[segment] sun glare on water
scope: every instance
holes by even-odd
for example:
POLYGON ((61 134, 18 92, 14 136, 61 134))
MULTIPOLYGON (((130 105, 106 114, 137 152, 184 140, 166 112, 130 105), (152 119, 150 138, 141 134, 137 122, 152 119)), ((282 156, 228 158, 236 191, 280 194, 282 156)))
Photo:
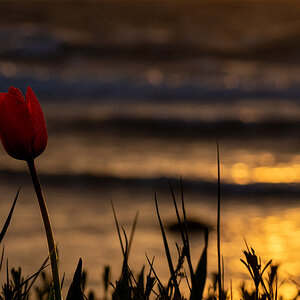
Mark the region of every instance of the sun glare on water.
POLYGON ((260 183, 296 183, 300 182, 300 164, 287 164, 281 163, 274 166, 262 166, 251 168, 247 164, 243 163, 235 163, 231 168, 231 173, 232 181, 237 184, 260 183))

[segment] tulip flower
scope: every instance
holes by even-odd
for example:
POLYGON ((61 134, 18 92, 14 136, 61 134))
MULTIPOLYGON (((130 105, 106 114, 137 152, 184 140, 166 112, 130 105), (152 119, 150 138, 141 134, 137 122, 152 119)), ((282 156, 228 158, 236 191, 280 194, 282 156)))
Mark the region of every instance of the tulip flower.
POLYGON ((41 188, 39 179, 35 168, 34 159, 42 153, 46 147, 48 139, 46 125, 43 113, 37 98, 31 88, 28 87, 25 98, 25 100, 20 90, 10 86, 8 93, 0 93, 0 137, 3 145, 7 153, 15 159, 24 160, 27 162, 38 201, 42 217, 47 238, 49 253, 51 264, 55 296, 55 300, 61 300, 61 287, 59 278, 57 254, 50 220, 45 200, 41 188))
POLYGON ((19 89, 10 86, 8 93, 0 93, 0 111, 1 115, 0 122, 0 136, 3 145, 8 154, 14 158, 21 160, 26 160, 33 159, 40 155, 45 150, 47 143, 47 134, 46 125, 43 113, 37 98, 29 86, 27 90, 25 100, 19 89))

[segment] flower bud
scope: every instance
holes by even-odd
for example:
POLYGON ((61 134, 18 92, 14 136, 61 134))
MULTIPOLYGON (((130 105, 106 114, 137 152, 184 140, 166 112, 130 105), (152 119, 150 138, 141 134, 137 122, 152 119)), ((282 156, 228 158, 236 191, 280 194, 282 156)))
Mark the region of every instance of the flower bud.
POLYGON ((9 155, 16 159, 28 161, 37 157, 45 150, 48 137, 44 115, 37 98, 30 87, 27 88, 26 97, 24 98, 20 90, 10 86, 8 93, 0 93, 0 137, 4 148, 9 155))

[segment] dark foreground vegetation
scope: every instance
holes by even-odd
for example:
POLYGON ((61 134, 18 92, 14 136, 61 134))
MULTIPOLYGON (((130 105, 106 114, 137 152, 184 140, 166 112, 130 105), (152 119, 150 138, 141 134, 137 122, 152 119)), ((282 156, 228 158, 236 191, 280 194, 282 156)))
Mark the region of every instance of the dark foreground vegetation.
MULTIPOLYGON (((207 250, 209 235, 209 229, 204 227, 204 246, 200 257, 197 266, 193 266, 191 260, 188 226, 188 221, 185 206, 183 190, 181 186, 180 208, 178 205, 172 185, 169 184, 181 238, 181 243, 176 245, 179 254, 174 262, 171 257, 165 229, 159 211, 158 201, 155 194, 155 205, 164 245, 170 276, 168 282, 162 282, 158 276, 154 264, 154 258, 146 257, 149 271, 143 266, 139 274, 134 275, 128 263, 128 259, 137 223, 138 215, 134 219, 131 231, 128 235, 118 221, 116 212, 112 203, 112 208, 123 257, 121 274, 118 280, 111 282, 111 273, 109 265, 104 267, 102 278, 104 296, 100 297, 92 291, 85 293, 86 281, 86 273, 82 268, 82 260, 80 259, 66 297, 67 300, 101 299, 128 300, 169 299, 175 300, 180 299, 198 300, 203 299, 234 299, 232 287, 226 289, 224 285, 224 265, 220 250, 218 247, 219 266, 218 272, 213 275, 213 283, 207 283, 207 250), (188 285, 189 295, 183 294, 183 285, 188 285)), ((51 277, 48 272, 49 260, 45 260, 40 269, 32 276, 24 277, 20 268, 9 270, 8 262, 4 263, 4 245, 0 262, 0 271, 6 273, 6 279, 2 284, 0 294, 0 300, 42 299, 40 300, 55 299, 51 277)), ((241 283, 240 294, 240 299, 268 300, 286 299, 278 294, 282 280, 278 276, 278 265, 273 265, 271 259, 267 264, 262 265, 261 258, 256 255, 255 250, 246 244, 242 261, 245 266, 252 281, 252 287, 246 287, 245 283, 241 283)), ((0 234, 0 244, 7 230, 19 195, 19 190, 0 234)), ((298 292, 294 299, 300 296, 300 286, 297 282, 293 281, 298 292)), ((220 205, 218 205, 218 221, 220 217, 220 205)), ((220 236, 220 229, 216 233, 220 236)), ((61 285, 65 283, 63 277, 61 285)), ((217 227, 219 228, 219 221, 217 227)))

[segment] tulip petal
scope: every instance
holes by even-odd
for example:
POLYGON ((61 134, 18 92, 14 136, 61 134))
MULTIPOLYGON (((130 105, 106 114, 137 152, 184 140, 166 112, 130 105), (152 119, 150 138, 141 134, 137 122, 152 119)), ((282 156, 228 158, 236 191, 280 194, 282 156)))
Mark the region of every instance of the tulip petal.
POLYGON ((17 159, 25 159, 30 156, 31 150, 31 144, 33 140, 33 128, 31 120, 25 102, 21 103, 19 98, 8 94, 5 95, 2 97, 0 126, 1 130, 1 137, 2 143, 4 147, 8 154, 17 159))
POLYGON ((23 103, 25 101, 23 96, 20 90, 12 86, 11 86, 8 91, 8 94, 12 96, 15 96, 17 100, 21 103, 23 103))
POLYGON ((43 152, 47 144, 47 132, 43 113, 36 97, 30 87, 29 90, 28 88, 25 100, 22 94, 18 89, 11 87, 7 93, 0 93, 0 137, 3 145, 8 154, 16 159, 25 160, 33 159, 43 152))
POLYGON ((43 152, 46 147, 48 138, 45 119, 44 115, 38 100, 31 87, 28 87, 26 93, 25 102, 27 103, 31 118, 35 134, 32 146, 32 148, 34 152, 35 157, 39 155, 43 152))

